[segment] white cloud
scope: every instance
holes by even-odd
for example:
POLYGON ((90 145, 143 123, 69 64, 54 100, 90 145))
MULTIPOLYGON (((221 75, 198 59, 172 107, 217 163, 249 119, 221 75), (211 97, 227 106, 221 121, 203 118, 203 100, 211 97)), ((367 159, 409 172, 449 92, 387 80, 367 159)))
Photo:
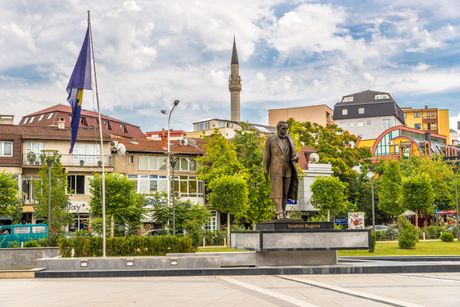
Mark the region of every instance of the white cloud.
MULTIPOLYGON (((422 58, 406 61, 407 54, 430 55, 439 50, 448 49, 452 42, 458 42, 458 20, 432 23, 424 17, 411 1, 407 6, 394 3, 363 12, 360 7, 349 7, 305 1, 289 2, 278 0, 235 1, 189 0, 164 1, 132 0, 101 1, 79 0, 38 0, 27 2, 4 1, 0 6, 0 103, 17 116, 59 103, 65 103, 65 87, 81 46, 86 26, 86 7, 91 10, 101 103, 105 111, 130 110, 125 116, 155 114, 155 120, 145 122, 152 130, 165 125, 157 110, 170 105, 174 99, 182 100, 175 119, 182 129, 191 129, 190 123, 206 117, 229 117, 228 80, 233 34, 236 38, 243 86, 241 97, 242 108, 261 110, 261 116, 242 112, 243 119, 266 121, 264 110, 270 107, 325 103, 332 106, 341 96, 365 89, 387 90, 393 93, 434 93, 458 90, 460 82, 460 68, 438 65, 422 58)), ((421 9, 429 10, 424 3, 421 9)))

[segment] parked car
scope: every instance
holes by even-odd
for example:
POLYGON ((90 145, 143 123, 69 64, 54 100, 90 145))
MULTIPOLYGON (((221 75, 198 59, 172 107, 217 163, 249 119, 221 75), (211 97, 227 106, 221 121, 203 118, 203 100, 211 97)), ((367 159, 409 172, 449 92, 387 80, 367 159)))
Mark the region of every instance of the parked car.
POLYGON ((9 242, 15 242, 22 243, 33 240, 36 240, 48 237, 48 228, 46 224, 15 224, 9 225, 0 226, 0 247, 3 248, 8 247, 9 242))
POLYGON ((151 229, 142 234, 142 236, 150 236, 167 235, 168 233, 168 231, 164 229, 151 229))

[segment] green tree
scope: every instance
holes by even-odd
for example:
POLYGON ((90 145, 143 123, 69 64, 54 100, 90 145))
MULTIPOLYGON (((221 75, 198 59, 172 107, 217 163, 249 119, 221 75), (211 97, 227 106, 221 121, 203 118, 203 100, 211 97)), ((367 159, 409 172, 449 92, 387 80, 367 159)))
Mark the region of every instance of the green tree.
MULTIPOLYGON (((67 208, 69 201, 69 197, 67 191, 67 175, 60 161, 61 157, 57 152, 50 158, 54 161, 51 167, 51 229, 48 230, 52 234, 57 234, 62 231, 63 227, 71 223, 72 217, 67 208)), ((45 156, 42 154, 40 158, 42 163, 38 175, 40 180, 34 180, 33 182, 35 197, 38 202, 38 204, 35 209, 37 218, 47 220, 48 218, 48 167, 45 161, 45 156)))
POLYGON ((22 208, 21 207, 20 199, 18 195, 18 184, 17 179, 15 179, 11 173, 0 172, 0 215, 11 217, 12 222, 15 223, 19 221, 21 217, 22 208))
POLYGON ((356 172, 352 168, 360 164, 365 164, 365 159, 371 157, 370 148, 356 148, 357 137, 342 129, 336 125, 328 125, 324 127, 318 124, 310 122, 298 122, 292 119, 288 119, 289 127, 289 132, 297 146, 303 145, 308 147, 315 148, 320 157, 322 163, 331 163, 333 171, 335 176, 340 178, 343 182, 348 182, 356 176, 356 172))
POLYGON ((378 208, 387 214, 393 217, 398 216, 405 211, 404 203, 400 202, 401 195, 401 191, 402 179, 400 168, 400 162, 397 160, 387 160, 384 164, 383 170, 382 174, 377 182, 377 192, 379 200, 378 204, 378 208))
POLYGON ((341 213, 345 211, 348 205, 349 205, 345 195, 345 191, 347 187, 345 183, 340 181, 338 177, 333 176, 329 177, 320 177, 315 180, 311 186, 312 196, 311 201, 314 206, 319 209, 321 214, 327 213, 328 221, 331 221, 331 215, 336 216, 341 213))
POLYGON ((274 217, 274 205, 270 195, 270 183, 264 175, 263 164, 263 149, 265 138, 259 137, 257 131, 253 128, 243 125, 243 130, 237 132, 233 140, 236 150, 238 160, 244 168, 245 177, 247 182, 248 190, 248 198, 243 215, 244 219, 255 227, 256 223, 264 222, 274 217))
MULTIPOLYGON (((110 219, 111 237, 115 235, 115 228, 122 229, 121 234, 127 234, 133 233, 139 228, 146 203, 145 195, 137 194, 135 183, 119 173, 110 173, 105 175, 106 201, 106 216, 110 219)), ((90 202, 91 208, 91 214, 95 217, 102 217, 102 176, 96 173, 90 183, 91 198, 90 202)))
POLYGON ((444 158, 439 156, 437 157, 412 157, 409 159, 401 161, 401 168, 404 175, 408 177, 423 173, 427 174, 431 180, 431 184, 434 192, 434 202, 436 209, 443 210, 453 208, 455 203, 453 186, 454 176, 451 166, 447 162, 442 159, 444 158))
POLYGON ((416 213, 415 220, 415 224, 418 228, 418 218, 419 214, 426 215, 430 215, 434 214, 434 193, 430 178, 427 174, 422 173, 412 177, 404 178, 402 181, 402 188, 401 201, 403 204, 405 206, 416 213))
POLYGON ((226 175, 235 175, 240 173, 243 169, 242 164, 238 161, 235 146, 216 131, 210 136, 205 138, 204 150, 205 152, 203 156, 197 158, 197 174, 199 175, 199 179, 204 180, 206 184, 210 183, 213 179, 226 175))
POLYGON ((213 179, 209 184, 211 191, 209 199, 214 208, 222 212, 227 213, 227 243, 229 246, 230 240, 230 232, 231 224, 230 222, 231 214, 238 214, 243 211, 247 201, 248 193, 246 181, 241 176, 230 176, 227 175, 213 179))

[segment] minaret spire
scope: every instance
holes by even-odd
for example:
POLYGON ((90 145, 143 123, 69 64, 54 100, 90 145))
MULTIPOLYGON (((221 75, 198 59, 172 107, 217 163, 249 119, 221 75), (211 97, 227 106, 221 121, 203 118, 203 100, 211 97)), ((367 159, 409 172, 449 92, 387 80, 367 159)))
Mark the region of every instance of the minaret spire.
POLYGON ((231 121, 240 121, 240 94, 242 85, 241 84, 241 78, 239 74, 239 64, 237 51, 235 37, 234 37, 232 54, 231 63, 231 73, 229 79, 229 89, 231 96, 231 121))

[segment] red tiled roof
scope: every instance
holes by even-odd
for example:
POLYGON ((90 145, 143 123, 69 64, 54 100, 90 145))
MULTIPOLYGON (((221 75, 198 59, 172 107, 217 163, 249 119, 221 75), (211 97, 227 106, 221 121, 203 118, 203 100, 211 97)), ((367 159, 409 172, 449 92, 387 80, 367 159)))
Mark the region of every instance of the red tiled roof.
MULTIPOLYGON (((70 140, 70 129, 60 129, 56 127, 34 126, 3 125, 0 125, 0 134, 21 135, 23 139, 60 140, 70 140)), ((99 141, 99 134, 98 130, 92 129, 79 129, 77 140, 82 141, 99 141)), ((103 137, 104 141, 110 141, 111 139, 109 134, 103 132, 103 137)))
MULTIPOLYGON (((128 140, 121 140, 117 140, 126 146, 127 152, 136 152, 163 153, 167 153, 167 147, 161 145, 165 142, 158 140, 138 140, 134 141, 128 140)), ((171 140, 171 152, 174 154, 178 153, 185 154, 193 154, 200 155, 204 153, 203 148, 204 141, 201 139, 192 139, 196 142, 196 146, 189 144, 185 145, 181 145, 179 140, 171 140)))

